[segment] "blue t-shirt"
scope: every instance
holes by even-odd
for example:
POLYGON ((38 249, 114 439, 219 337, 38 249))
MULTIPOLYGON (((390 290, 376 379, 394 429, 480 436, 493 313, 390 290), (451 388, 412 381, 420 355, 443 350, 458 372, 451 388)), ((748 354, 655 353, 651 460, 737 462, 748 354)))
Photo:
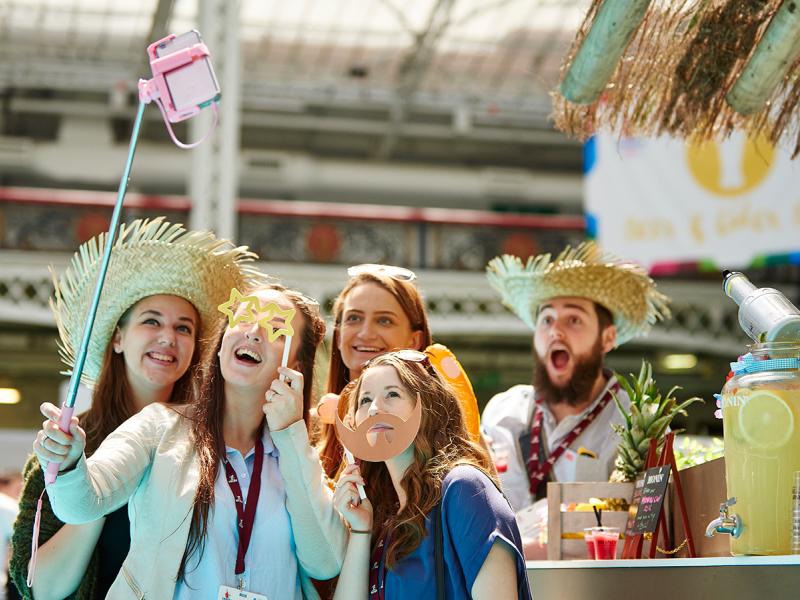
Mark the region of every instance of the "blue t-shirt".
MULTIPOLYGON (((473 584, 495 540, 502 539, 516 556, 518 591, 518 600, 531 600, 522 550, 521 537, 511 508, 504 496, 484 473, 472 466, 462 465, 449 472, 442 484, 442 526, 445 569, 446 599, 451 600, 469 598, 473 584)), ((415 551, 398 562, 384 574, 385 600, 423 600, 436 598, 436 586, 433 529, 430 513, 425 520, 427 535, 415 551)), ((381 565, 381 576, 385 568, 381 565)))

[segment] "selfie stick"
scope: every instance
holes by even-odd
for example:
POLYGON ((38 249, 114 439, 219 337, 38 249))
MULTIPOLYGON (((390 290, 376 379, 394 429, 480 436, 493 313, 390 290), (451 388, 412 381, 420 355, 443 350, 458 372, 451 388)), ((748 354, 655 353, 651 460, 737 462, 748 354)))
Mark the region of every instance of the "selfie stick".
MULTIPOLYGON (((145 102, 140 101, 132 132, 126 164, 119 186, 117 199, 114 207, 108 232, 106 236, 104 253, 100 267, 98 277, 84 329, 81 342, 71 374, 67 397, 62 407, 59 426, 62 431, 69 432, 69 426, 74 411, 74 407, 81 375, 84 367, 90 339, 109 262, 112 249, 118 229, 122 206, 133 161, 135 150, 145 106, 145 102)), ((50 462, 47 466, 45 477, 45 483, 50 484, 56 480, 60 463, 50 462)))
MULTIPOLYGON (((205 44, 200 43, 160 58, 156 57, 156 47, 175 38, 173 34, 148 46, 148 54, 154 77, 150 80, 139 80, 139 107, 134 121, 126 164, 119 186, 116 203, 114 207, 108 232, 105 239, 105 247, 94 292, 84 328, 83 335, 72 372, 67 396, 62 406, 59 428, 68 434, 81 375, 84 367, 91 335, 112 250, 119 227, 121 211, 129 179, 145 107, 151 101, 170 96, 164 74, 182 68, 199 59, 206 59, 210 54, 205 44)), ((215 97, 201 104, 184 111, 176 111, 174 105, 168 104, 166 110, 173 122, 186 119, 199 113, 201 109, 210 104, 216 108, 216 101, 220 99, 218 92, 215 97)), ((51 484, 56 480, 60 463, 50 462, 47 466, 45 477, 46 484, 51 484)), ((161 102, 156 101, 160 109, 164 112, 161 102)), ((191 147, 201 143, 208 134, 191 147)), ((186 146, 174 140, 182 147, 186 146)))

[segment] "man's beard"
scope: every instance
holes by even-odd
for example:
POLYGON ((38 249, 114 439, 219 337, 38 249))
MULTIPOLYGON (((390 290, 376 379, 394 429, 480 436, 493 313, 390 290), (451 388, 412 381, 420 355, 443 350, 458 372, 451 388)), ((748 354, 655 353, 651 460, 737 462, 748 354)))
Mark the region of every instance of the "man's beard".
POLYGON ((339 418, 337 412, 335 425, 339 439, 343 446, 352 452, 355 457, 370 462, 383 462, 401 454, 414 442, 420 427, 422 411, 421 402, 418 395, 415 409, 406 421, 397 416, 389 413, 381 413, 368 417, 354 429, 347 427, 339 418), (386 431, 374 432, 370 433, 368 429, 377 424, 385 424, 391 428, 386 431))
POLYGON ((574 407, 582 404, 589 400, 589 396, 602 369, 603 361, 602 343, 599 334, 596 341, 588 354, 581 356, 573 356, 574 364, 572 376, 566 384, 560 386, 552 382, 545 364, 534 350, 534 368, 533 383, 536 394, 540 396, 550 405, 565 404, 574 407))

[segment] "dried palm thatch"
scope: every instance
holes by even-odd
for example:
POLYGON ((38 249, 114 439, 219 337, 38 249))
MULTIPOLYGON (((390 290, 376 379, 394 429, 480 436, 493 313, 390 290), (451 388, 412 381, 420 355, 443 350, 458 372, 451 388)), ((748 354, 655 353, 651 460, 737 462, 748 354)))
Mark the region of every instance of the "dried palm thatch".
MULTIPOLYGON (((800 152, 800 115, 797 110, 800 91, 800 1, 790 0, 652 0, 631 37, 602 93, 590 103, 578 104, 567 100, 561 91, 554 92, 554 116, 557 128, 583 139, 603 128, 624 135, 653 136, 665 134, 697 140, 719 139, 727 136, 735 129, 743 129, 752 137, 762 133, 773 143, 789 143, 794 157, 800 152)), ((594 0, 562 66, 562 89, 576 58, 603 6, 603 0, 594 0)), ((609 28, 608 35, 619 37, 622 33, 609 28)))

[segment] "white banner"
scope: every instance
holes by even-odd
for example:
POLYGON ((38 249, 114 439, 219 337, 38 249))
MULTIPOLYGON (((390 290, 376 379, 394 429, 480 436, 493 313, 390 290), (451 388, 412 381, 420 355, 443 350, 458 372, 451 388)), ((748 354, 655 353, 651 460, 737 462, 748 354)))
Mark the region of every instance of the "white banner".
POLYGON ((648 267, 661 263, 711 261, 719 267, 746 267, 758 256, 800 252, 800 158, 793 161, 784 150, 771 147, 765 140, 750 140, 737 131, 728 141, 696 145, 673 139, 620 139, 609 136, 598 136, 586 144, 585 209, 595 228, 597 240, 603 248, 622 257, 635 260, 648 267))

